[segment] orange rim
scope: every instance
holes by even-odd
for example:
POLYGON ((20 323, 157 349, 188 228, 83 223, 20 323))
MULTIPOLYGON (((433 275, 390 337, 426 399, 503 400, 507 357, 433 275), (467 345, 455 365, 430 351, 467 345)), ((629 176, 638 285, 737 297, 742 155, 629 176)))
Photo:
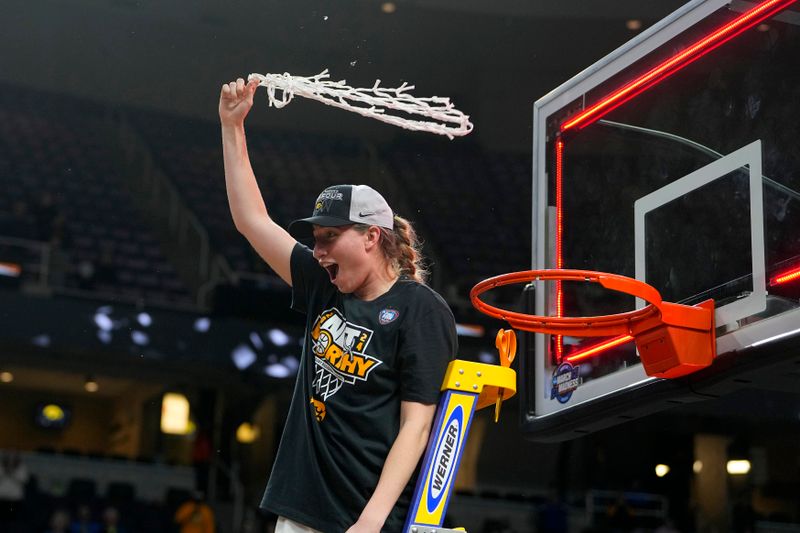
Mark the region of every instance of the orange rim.
POLYGON ((628 334, 632 324, 661 314, 660 308, 662 301, 661 296, 655 288, 641 281, 615 274, 584 270, 556 269, 544 269, 509 273, 489 278, 475 285, 470 292, 470 300, 477 310, 487 315, 506 321, 513 327, 520 330, 552 334, 564 334, 578 337, 605 336, 628 334), (479 298, 481 294, 497 287, 539 280, 544 281, 560 280, 565 281, 595 282, 610 290, 626 293, 645 300, 649 305, 641 309, 617 314, 592 317, 550 317, 533 315, 506 310, 487 304, 479 298))

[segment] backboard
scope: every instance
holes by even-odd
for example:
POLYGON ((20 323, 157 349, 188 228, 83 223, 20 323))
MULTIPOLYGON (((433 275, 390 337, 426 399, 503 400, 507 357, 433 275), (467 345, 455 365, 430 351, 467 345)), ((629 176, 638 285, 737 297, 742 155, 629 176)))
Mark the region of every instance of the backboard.
MULTIPOLYGON (((748 381, 744 374, 797 359, 800 351, 800 99, 796 88, 800 87, 800 5, 795 1, 730 2, 722 0, 694 0, 535 103, 533 121, 533 269, 562 268, 600 271, 631 276, 657 287, 665 301, 695 304, 712 297, 716 303, 717 360, 710 368, 688 377, 667 382, 645 375, 631 338, 579 339, 552 335, 531 335, 522 362, 523 429, 533 438, 547 441, 568 438, 678 403, 702 399, 711 387, 721 395, 720 382, 748 381)), ((528 289, 529 313, 553 316, 596 316, 631 310, 645 304, 587 283, 540 282, 528 289)))

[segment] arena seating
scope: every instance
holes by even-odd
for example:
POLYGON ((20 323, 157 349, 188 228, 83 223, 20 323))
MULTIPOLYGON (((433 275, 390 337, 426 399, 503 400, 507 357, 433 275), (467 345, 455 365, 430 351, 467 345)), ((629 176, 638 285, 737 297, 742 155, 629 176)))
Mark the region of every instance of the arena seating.
POLYGON ((113 128, 105 119, 106 110, 102 106, 68 98, 0 85, 0 171, 5 187, 0 199, 0 212, 13 216, 16 208, 19 212, 8 226, 13 227, 17 237, 49 242, 53 250, 51 283, 57 287, 89 290, 131 299, 145 299, 152 302, 191 304, 189 293, 162 252, 158 240, 146 222, 145 215, 137 211, 125 189, 125 180, 113 128))
MULTIPOLYGON (((17 232, 56 243, 56 267, 61 260, 63 273, 57 284, 152 301, 190 303, 189 294, 160 249, 160 244, 127 192, 113 127, 105 118, 106 109, 99 104, 0 86, 4 98, 0 108, 0 174, 7 178, 7 194, 0 197, 0 212, 9 217, 19 203, 27 204, 27 213, 18 214, 17 232), (94 271, 87 281, 86 268, 94 271), (42 219, 50 222, 42 229, 42 219)), ((514 154, 487 153, 472 144, 435 150, 395 143, 376 148, 380 162, 406 193, 405 203, 417 209, 411 216, 427 231, 422 235, 437 250, 450 287, 463 294, 475 282, 487 276, 528 268, 530 253, 530 186, 528 157, 514 154)), ((187 205, 208 228, 213 250, 222 254, 236 271, 272 274, 233 226, 226 198, 218 124, 149 111, 124 110, 159 165, 178 188, 187 205)), ((321 189, 335 182, 370 182, 370 162, 366 143, 353 138, 270 131, 253 127, 248 129, 249 153, 272 217, 281 225, 308 214, 311 203, 321 189)))
MULTIPOLYGON (((219 126, 211 123, 196 121, 154 113, 130 112, 129 116, 142 133, 160 165, 179 188, 189 207, 206 224, 214 247, 225 256, 235 270, 242 272, 263 272, 268 270, 233 225, 226 197, 219 126)), ((355 140, 280 132, 266 132, 253 128, 248 128, 249 154, 272 218, 284 226, 296 218, 307 215, 314 199, 322 188, 336 182, 349 182, 364 174, 366 163, 363 147, 355 140)))
POLYGON ((509 154, 492 154, 458 149, 455 145, 451 151, 443 152, 422 151, 418 149, 393 147, 382 151, 382 156, 388 163, 393 174, 405 185, 418 208, 418 215, 430 229, 437 246, 443 251, 448 270, 461 292, 482 278, 502 273, 529 268, 531 219, 529 161, 526 157, 509 154))

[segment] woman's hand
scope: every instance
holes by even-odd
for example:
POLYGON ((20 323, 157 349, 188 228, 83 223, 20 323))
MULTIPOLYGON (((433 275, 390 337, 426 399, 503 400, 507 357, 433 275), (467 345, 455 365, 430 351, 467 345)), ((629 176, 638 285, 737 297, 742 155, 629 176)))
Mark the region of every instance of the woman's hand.
POLYGON ((219 110, 220 121, 223 126, 237 126, 243 124, 245 118, 252 107, 254 93, 258 86, 258 81, 254 79, 247 83, 241 77, 234 82, 223 85, 220 93, 219 110))

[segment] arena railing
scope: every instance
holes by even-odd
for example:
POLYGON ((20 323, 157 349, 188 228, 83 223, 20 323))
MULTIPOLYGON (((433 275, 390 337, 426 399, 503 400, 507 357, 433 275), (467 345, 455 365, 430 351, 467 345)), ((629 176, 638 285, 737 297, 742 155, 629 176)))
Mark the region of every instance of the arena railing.
POLYGON ((155 221, 159 224, 171 241, 168 249, 172 252, 169 258, 190 286, 200 308, 207 304, 208 286, 214 277, 229 277, 231 268, 225 268, 224 261, 211 252, 208 231, 187 206, 176 186, 155 161, 152 153, 140 135, 121 113, 117 118, 120 143, 127 163, 126 168, 130 169, 129 182, 133 192, 137 193, 140 201, 144 203, 155 221))

